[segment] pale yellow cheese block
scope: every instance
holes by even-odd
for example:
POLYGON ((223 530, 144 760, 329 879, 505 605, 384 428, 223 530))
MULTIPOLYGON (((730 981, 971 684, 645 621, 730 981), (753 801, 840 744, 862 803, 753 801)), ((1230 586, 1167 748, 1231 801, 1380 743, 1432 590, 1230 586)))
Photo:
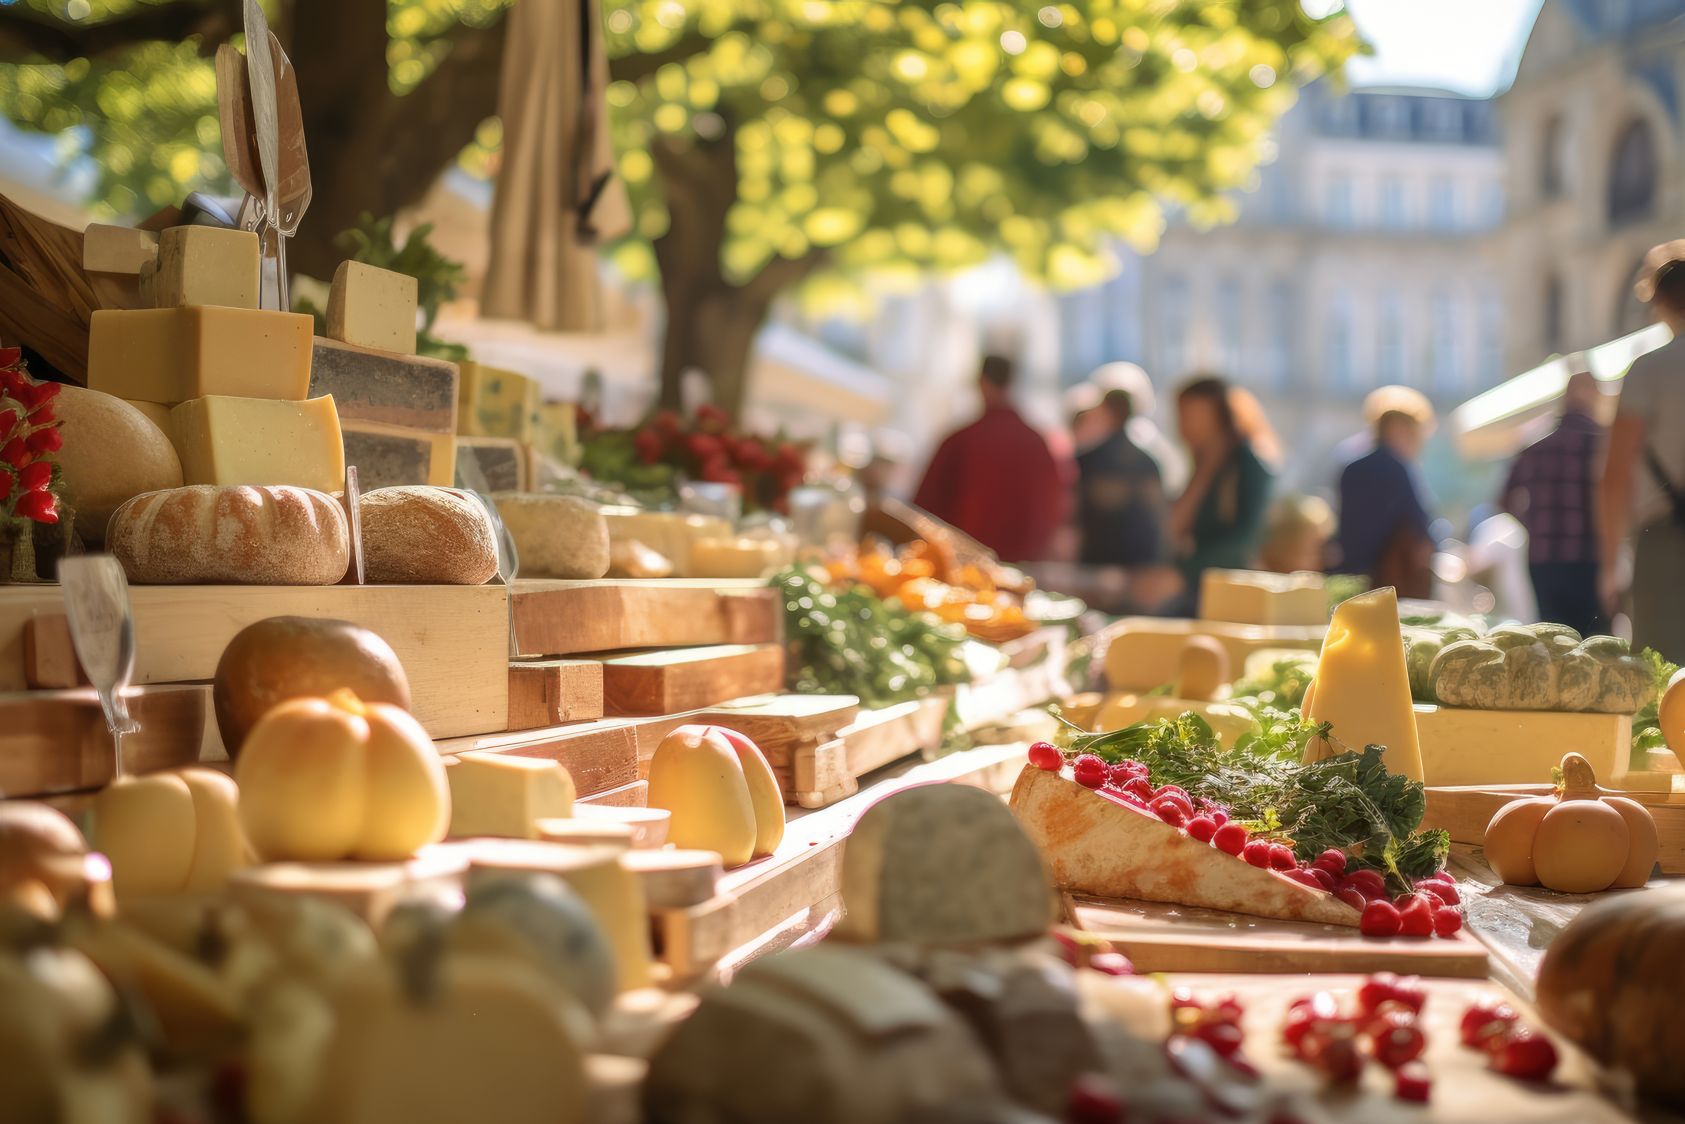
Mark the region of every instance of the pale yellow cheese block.
POLYGON ((94 311, 89 326, 88 388, 123 398, 173 404, 210 394, 300 400, 308 396, 314 320, 307 315, 276 311, 209 306, 189 306, 176 308, 94 311))
POLYGON ((693 577, 693 552, 697 544, 704 540, 730 539, 732 527, 724 518, 673 512, 651 512, 629 507, 604 507, 601 512, 607 524, 611 544, 629 541, 639 542, 660 554, 673 564, 675 577, 693 577))
POLYGON ((566 768, 557 761, 544 758, 524 757, 487 752, 463 753, 445 769, 451 792, 451 835, 455 837, 488 836, 531 839, 540 838, 537 820, 571 816, 577 789, 566 768))
POLYGON ((1485 710, 1419 705, 1414 708, 1420 743, 1424 780, 1432 786, 1548 783, 1565 752, 1577 752, 1587 759, 1596 775, 1609 785, 1630 769, 1631 715, 1595 713, 1485 710))
POLYGON ((527 376, 468 360, 459 366, 459 388, 458 433, 469 436, 502 437, 528 443, 533 439, 540 400, 538 383, 527 376))
POLYGON ((332 397, 292 401, 212 395, 183 402, 172 411, 171 433, 182 463, 184 482, 189 485, 293 485, 330 493, 344 488, 344 442, 332 397))
POLYGON ((355 261, 344 261, 337 269, 331 285, 327 317, 327 334, 330 338, 362 347, 406 355, 415 353, 418 285, 415 277, 355 261))
POLYGON ((690 552, 690 577, 724 579, 761 577, 791 561, 793 556, 784 542, 770 538, 735 537, 731 538, 706 538, 695 541, 690 552))
POLYGON ((1307 572, 1289 574, 1244 570, 1212 569, 1204 572, 1201 579, 1199 614, 1201 619, 1263 625, 1322 625, 1329 617, 1324 575, 1307 572))
POLYGON ((1313 691, 1304 709, 1306 718, 1332 724, 1332 736, 1354 750, 1373 744, 1386 747, 1384 760, 1389 771, 1422 781, 1423 764, 1410 688, 1395 590, 1385 586, 1350 599, 1337 606, 1321 651, 1313 691))
POLYGON ((158 309, 197 305, 253 309, 259 308, 260 256, 258 237, 252 231, 192 225, 167 228, 160 232, 155 270, 150 282, 152 302, 158 309))
POLYGON ((1297 648, 1315 652, 1320 648, 1326 630, 1319 626, 1262 626, 1226 622, 1142 617, 1124 618, 1107 630, 1109 638, 1105 659, 1106 683, 1114 691, 1143 691, 1176 681, 1180 657, 1190 637, 1208 636, 1220 642, 1228 653, 1230 668, 1242 668, 1251 652, 1263 649, 1297 648))
POLYGON ((142 267, 157 256, 159 243, 159 232, 118 225, 91 223, 83 231, 83 270, 91 272, 138 275, 142 267))

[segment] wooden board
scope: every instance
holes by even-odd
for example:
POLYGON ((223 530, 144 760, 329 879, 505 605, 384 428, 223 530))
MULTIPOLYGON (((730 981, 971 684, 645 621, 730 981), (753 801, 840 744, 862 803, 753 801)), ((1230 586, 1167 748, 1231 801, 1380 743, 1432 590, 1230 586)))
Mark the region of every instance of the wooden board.
POLYGON ((648 782, 642 779, 597 793, 578 797, 575 804, 628 807, 648 807, 648 782))
POLYGON ((451 755, 465 752, 492 751, 518 756, 546 758, 562 762, 573 779, 579 796, 586 797, 624 786, 638 780, 636 739, 630 726, 624 723, 608 720, 506 734, 474 736, 436 741, 440 754, 451 755))
MULTIPOLYGON (((1453 842, 1478 846, 1483 844, 1486 827, 1498 810, 1517 799, 1552 795, 1553 787, 1546 785, 1431 786, 1426 789, 1426 808, 1422 827, 1449 830, 1453 842)), ((1685 874, 1685 792, 1659 792, 1627 790, 1621 794, 1642 804, 1650 810, 1657 827, 1661 872, 1672 875, 1685 874)))
MULTIPOLYGON (((278 614, 344 619, 371 629, 390 643, 409 677, 416 716, 435 738, 506 729, 507 722, 508 670, 506 589, 501 586, 133 586, 130 590, 137 644, 135 684, 210 681, 226 644, 242 627, 278 614)), ((21 690, 30 685, 69 687, 77 685, 66 670, 75 667, 58 586, 0 587, 0 690, 21 690), (26 654, 25 633, 35 629, 26 654)))
POLYGON ((940 745, 950 702, 948 692, 942 692, 926 698, 862 712, 856 721, 838 733, 845 746, 847 771, 855 778, 899 759, 940 745))
POLYGON ((518 580, 514 585, 516 631, 522 655, 557 656, 631 649, 778 642, 782 636, 782 606, 775 591, 761 581, 721 581, 668 579, 580 581, 518 580))
POLYGON ((620 716, 663 716, 704 708, 738 699, 778 691, 784 686, 784 646, 771 643, 756 645, 731 645, 651 651, 607 658, 602 661, 604 706, 606 714, 620 716))
POLYGON ((1373 972, 1382 970, 1442 977, 1484 978, 1489 973, 1486 947, 1464 931, 1453 938, 1370 938, 1345 927, 1251 917, 1220 911, 1134 900, 1102 899, 1077 894, 1065 894, 1066 913, 1073 926, 1115 942, 1141 972, 1210 972, 1299 973, 1325 971, 1373 972))
MULTIPOLYGON (((48 795, 98 787, 112 780, 115 757, 100 705, 92 689, 0 694, 0 798, 48 795)), ((126 696, 130 714, 141 726, 140 732, 124 738, 126 769, 135 774, 199 762, 207 722, 208 692, 198 687, 158 686, 134 689, 126 696)))
POLYGON ((602 665, 596 661, 559 659, 511 662, 509 666, 509 693, 507 730, 516 731, 548 727, 566 723, 601 719, 604 715, 602 665))
POLYGON ((1226 975, 1175 977, 1170 983, 1189 987, 1197 999, 1208 1002, 1232 993, 1243 1006, 1244 1057, 1262 1070, 1270 1089, 1313 1097, 1315 1109, 1292 1117, 1338 1124, 1615 1124, 1633 1119, 1599 1094, 1596 1066, 1569 1043, 1552 1034, 1561 1059, 1551 1083, 1526 1083, 1490 1071, 1483 1053, 1460 1046, 1459 1020, 1473 1003, 1511 1003, 1529 1026, 1542 1029, 1545 1025, 1528 1003, 1490 980, 1426 979, 1421 982, 1428 995, 1420 1020, 1427 1044, 1423 1057, 1433 1083, 1431 1099, 1426 1106, 1395 1100, 1391 1073, 1373 1063, 1366 1065, 1358 1083, 1350 1090, 1326 1092, 1314 1070, 1298 1062, 1277 1045, 1288 1007, 1297 999, 1320 990, 1330 990, 1344 1009, 1352 1006, 1362 975, 1293 976, 1226 975))
POLYGON ((777 853, 724 873, 715 898, 689 909, 658 911, 654 914, 659 957, 680 977, 696 976, 743 945, 758 942, 772 932, 810 931, 828 926, 840 914, 840 879, 843 844, 861 813, 882 797, 901 789, 927 783, 965 783, 1003 794, 1020 769, 1022 746, 992 746, 960 752, 883 779, 849 799, 820 811, 793 815, 777 853))

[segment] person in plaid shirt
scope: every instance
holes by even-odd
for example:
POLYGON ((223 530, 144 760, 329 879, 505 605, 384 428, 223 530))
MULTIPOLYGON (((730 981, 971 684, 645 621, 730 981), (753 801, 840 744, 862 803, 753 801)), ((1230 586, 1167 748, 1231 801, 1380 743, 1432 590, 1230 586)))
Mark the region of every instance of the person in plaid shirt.
POLYGON ((1604 446, 1604 429, 1594 416, 1601 391, 1588 371, 1572 374, 1565 389, 1561 421, 1553 431, 1517 454, 1500 498, 1501 506, 1519 519, 1529 532, 1529 567, 1541 620, 1569 625, 1585 636, 1607 632, 1609 624, 1599 597, 1599 542, 1594 499, 1604 446))

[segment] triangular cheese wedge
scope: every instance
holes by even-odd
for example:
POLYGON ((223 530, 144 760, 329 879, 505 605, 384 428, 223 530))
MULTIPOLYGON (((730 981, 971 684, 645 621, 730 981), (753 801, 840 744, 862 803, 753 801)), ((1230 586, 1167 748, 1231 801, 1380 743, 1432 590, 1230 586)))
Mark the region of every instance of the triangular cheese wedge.
POLYGON ((1257 916, 1357 927, 1360 912, 1332 896, 1248 863, 1163 822, 1155 816, 1087 789, 1064 775, 1027 765, 1015 784, 1010 807, 1043 855, 1056 886, 1105 897, 1126 897, 1243 913, 1257 916))
POLYGON ((1389 771, 1423 781, 1422 762, 1396 596, 1393 587, 1384 587, 1346 600, 1336 608, 1322 648, 1313 689, 1302 708, 1306 720, 1331 723, 1333 735, 1353 750, 1373 744, 1385 747, 1384 761, 1389 771))

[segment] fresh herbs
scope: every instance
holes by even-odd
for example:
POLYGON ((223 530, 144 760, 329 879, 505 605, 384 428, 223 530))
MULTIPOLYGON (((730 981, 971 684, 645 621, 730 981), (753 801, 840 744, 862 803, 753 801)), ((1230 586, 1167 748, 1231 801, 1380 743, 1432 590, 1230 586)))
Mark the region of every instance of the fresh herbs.
POLYGON ((1658 707, 1669 682, 1679 668, 1653 649, 1645 648, 1639 657, 1649 669, 1655 681, 1655 697, 1635 714, 1633 719, 1631 752, 1633 770, 1645 768, 1644 755, 1651 750, 1668 748, 1659 724, 1658 707))
POLYGON ((1329 847, 1346 851, 1352 865, 1380 870, 1399 891, 1443 866, 1450 842, 1446 831, 1418 831, 1426 806, 1424 784, 1386 770, 1381 747, 1371 746, 1304 764, 1302 759, 1307 741, 1328 734, 1326 725, 1308 724, 1296 713, 1264 709, 1259 731, 1241 738, 1232 750, 1223 750, 1210 726, 1196 714, 1071 739, 1074 750, 1095 753, 1111 763, 1127 758, 1145 763, 1155 784, 1176 784, 1193 796, 1218 803, 1255 832, 1291 838, 1297 857, 1308 861, 1329 847))
POLYGON ((1242 678, 1235 683, 1233 689, 1234 701, 1250 707, 1266 706, 1284 710, 1299 708, 1316 672, 1316 653, 1307 652, 1302 654, 1275 659, 1261 674, 1242 678))

